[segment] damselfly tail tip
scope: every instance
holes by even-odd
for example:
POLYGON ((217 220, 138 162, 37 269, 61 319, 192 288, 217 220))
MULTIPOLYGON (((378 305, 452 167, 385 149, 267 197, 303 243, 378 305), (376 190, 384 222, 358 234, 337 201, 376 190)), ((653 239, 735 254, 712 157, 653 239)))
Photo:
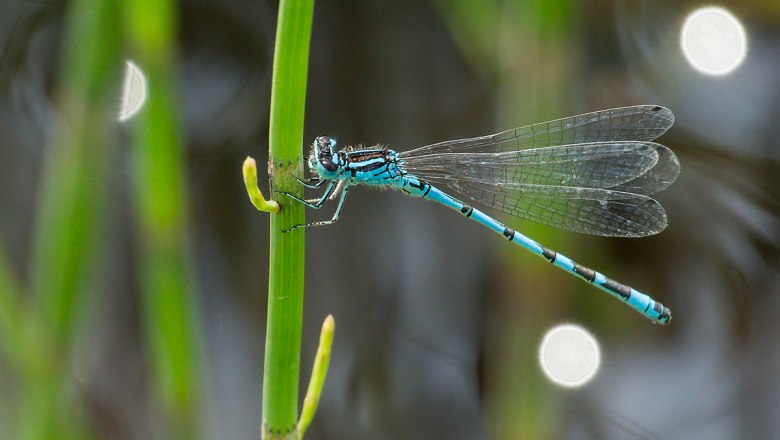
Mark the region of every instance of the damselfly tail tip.
POLYGON ((662 306, 663 309, 659 317, 655 320, 652 322, 662 325, 667 325, 671 321, 672 317, 670 309, 662 306))

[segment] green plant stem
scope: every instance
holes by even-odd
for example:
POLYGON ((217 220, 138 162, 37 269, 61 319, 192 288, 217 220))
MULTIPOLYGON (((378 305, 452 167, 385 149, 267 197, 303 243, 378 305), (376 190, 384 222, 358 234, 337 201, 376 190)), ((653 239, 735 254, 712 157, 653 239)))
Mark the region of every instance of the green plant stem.
MULTIPOLYGON (((295 436, 297 416, 304 277, 304 235, 303 228, 284 234, 281 229, 304 222, 304 210, 301 204, 282 200, 281 212, 270 216, 270 258, 267 324, 263 389, 263 434, 265 438, 295 436)), ((302 196, 302 188, 292 176, 301 176, 303 171, 302 161, 303 127, 310 38, 313 15, 313 0, 281 0, 279 7, 273 69, 270 122, 269 169, 272 190, 288 191, 302 196)))
POLYGON ((64 55, 64 74, 57 96, 60 119, 55 121, 55 129, 45 159, 33 240, 31 287, 53 332, 63 342, 68 341, 74 328, 74 318, 94 272, 92 267, 106 187, 108 146, 113 145, 108 136, 109 128, 114 124, 112 111, 105 111, 114 104, 119 67, 118 59, 117 0, 77 0, 69 9, 67 46, 64 55))
POLYGON ((501 22, 502 14, 500 3, 494 0, 489 0, 477 2, 470 0, 434 0, 433 3, 438 9, 450 31, 451 35, 463 52, 467 60, 471 62, 473 68, 490 77, 495 77, 495 69, 496 55, 498 48, 497 41, 499 28, 498 24, 501 22), (492 26, 485 26, 488 22, 492 26))
POLYGON ((184 153, 182 149, 179 125, 177 83, 174 66, 176 62, 175 36, 177 9, 174 0, 135 0, 124 3, 124 27, 128 44, 139 67, 147 75, 148 99, 135 120, 129 121, 136 126, 136 139, 132 156, 135 210, 139 235, 140 278, 143 295, 142 308, 152 381, 160 412, 166 423, 166 438, 189 439, 197 437, 199 416, 197 403, 199 398, 196 309, 197 305, 186 254, 187 242, 187 198, 184 153))
POLYGON ((13 273, 6 255, 0 248, 0 348, 4 354, 18 370, 21 366, 21 362, 19 358, 22 348, 20 345, 22 338, 20 324, 23 312, 22 302, 19 300, 22 294, 20 285, 13 273))
POLYGON ((61 405, 69 376, 67 358, 78 326, 86 320, 75 319, 83 309, 95 271, 95 253, 101 228, 101 215, 105 200, 109 153, 114 142, 110 139, 119 69, 119 38, 117 22, 118 0, 77 0, 69 4, 66 20, 62 75, 56 94, 56 118, 44 159, 32 244, 29 284, 34 303, 22 317, 23 342, 21 349, 25 370, 20 372, 23 388, 14 439, 28 440, 72 437, 81 430, 82 423, 77 405, 61 405))
POLYGON ((312 373, 302 409, 302 414, 297 426, 297 435, 299 440, 302 439, 312 420, 317 408, 327 374, 334 335, 335 327, 335 322, 332 315, 328 315, 325 320, 322 327, 319 344, 312 370, 312 373))

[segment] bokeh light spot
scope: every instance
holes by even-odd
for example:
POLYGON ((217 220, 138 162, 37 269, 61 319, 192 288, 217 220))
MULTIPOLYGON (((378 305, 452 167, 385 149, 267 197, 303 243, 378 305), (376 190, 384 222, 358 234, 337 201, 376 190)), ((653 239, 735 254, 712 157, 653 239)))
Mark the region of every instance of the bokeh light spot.
POLYGON ((126 67, 120 111, 118 117, 118 121, 125 121, 137 114, 144 104, 146 99, 147 91, 147 86, 145 76, 139 67, 130 61, 126 61, 126 67))
POLYGON ((727 10, 719 7, 705 7, 696 10, 689 14, 682 27, 680 41, 682 51, 690 65, 700 72, 711 75, 726 75, 738 67, 744 59, 747 51, 747 37, 741 22, 727 10))
POLYGON ((600 363, 600 351, 596 339, 587 331, 581 327, 569 324, 564 324, 552 328, 545 335, 540 346, 539 357, 541 368, 549 380, 558 385, 569 388, 582 386, 591 380, 598 371, 600 363))

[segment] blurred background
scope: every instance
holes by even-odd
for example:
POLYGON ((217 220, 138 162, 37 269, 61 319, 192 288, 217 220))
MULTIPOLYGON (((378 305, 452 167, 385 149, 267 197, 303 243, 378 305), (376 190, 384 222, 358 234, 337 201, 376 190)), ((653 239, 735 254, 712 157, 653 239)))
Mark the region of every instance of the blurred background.
MULTIPOLYGON (((673 310, 674 320, 666 327, 655 326, 620 303, 442 207, 394 193, 355 189, 337 225, 307 230, 307 260, 307 264, 301 390, 305 390, 323 318, 330 312, 337 321, 331 367, 317 414, 307 436, 312 439, 617 439, 640 438, 723 439, 780 437, 780 253, 780 2, 759 0, 719 3, 743 24, 747 53, 728 73, 719 51, 742 47, 729 33, 718 43, 680 37, 688 14, 710 3, 645 1, 493 0, 372 1, 319 3, 315 6, 308 88, 305 140, 320 134, 336 135, 341 145, 386 144, 400 151, 448 139, 469 137, 594 110, 638 104, 661 104, 675 111, 676 125, 660 141, 678 153, 683 173, 677 183, 656 197, 666 208, 671 226, 658 236, 640 239, 590 238, 504 217, 513 226, 547 246, 649 294, 673 310), (600 343, 602 363, 596 378, 581 388, 565 389, 550 383, 539 366, 539 345, 548 328, 573 322, 589 330, 600 343), (690 56, 681 46, 716 54, 715 67, 690 56)), ((268 265, 268 217, 252 208, 241 181, 241 163, 247 154, 266 162, 271 73, 277 3, 251 0, 140 2, 136 8, 108 0, 50 1, 0 1, 0 430, 0 438, 160 439, 165 438, 259 439, 268 265), (137 115, 118 121, 127 59, 150 77, 147 100, 137 115)), ((310 213, 309 218, 329 217, 331 211, 310 213)))

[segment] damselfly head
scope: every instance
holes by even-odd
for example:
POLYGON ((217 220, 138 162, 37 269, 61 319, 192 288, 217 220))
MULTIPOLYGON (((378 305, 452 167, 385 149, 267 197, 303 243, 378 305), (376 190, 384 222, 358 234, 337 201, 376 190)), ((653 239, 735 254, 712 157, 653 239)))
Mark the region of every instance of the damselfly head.
POLYGON ((335 176, 338 171, 340 163, 338 154, 336 150, 337 140, 329 136, 318 136, 315 140, 312 146, 312 153, 309 160, 309 165, 311 169, 315 171, 323 177, 327 178, 335 176))

